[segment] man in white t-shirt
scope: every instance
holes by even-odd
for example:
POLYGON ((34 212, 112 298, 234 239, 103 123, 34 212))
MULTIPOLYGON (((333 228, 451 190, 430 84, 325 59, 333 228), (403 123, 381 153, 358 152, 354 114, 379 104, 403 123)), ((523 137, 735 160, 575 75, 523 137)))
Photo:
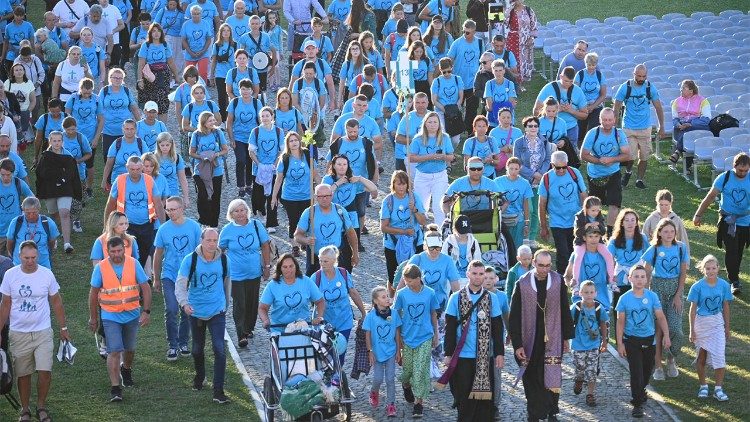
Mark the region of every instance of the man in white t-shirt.
POLYGON ((50 303, 60 326, 60 339, 70 340, 62 301, 59 291, 59 285, 50 269, 37 264, 38 250, 34 241, 28 240, 20 244, 20 254, 21 264, 10 269, 5 273, 0 289, 2 300, 0 304, 0 327, 10 321, 9 344, 10 353, 13 357, 14 374, 18 380, 18 390, 22 407, 21 416, 30 418, 31 377, 37 371, 37 414, 41 420, 49 420, 49 413, 46 408, 46 401, 50 386, 54 344, 50 313, 50 303))
POLYGON ((83 0, 60 0, 54 7, 52 11, 58 18, 57 26, 61 28, 67 34, 70 30, 85 15, 89 12, 90 6, 83 0))

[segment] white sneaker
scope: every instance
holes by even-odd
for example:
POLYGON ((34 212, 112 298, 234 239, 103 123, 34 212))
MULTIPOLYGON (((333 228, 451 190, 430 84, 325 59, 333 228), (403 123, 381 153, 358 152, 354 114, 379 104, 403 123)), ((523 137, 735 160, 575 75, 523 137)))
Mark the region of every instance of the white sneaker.
POLYGON ((77 233, 81 233, 83 232, 80 220, 74 220, 72 226, 72 230, 77 233))
POLYGON ((679 375, 679 371, 677 366, 675 360, 668 360, 667 365, 667 376, 672 377, 677 377, 679 375))
POLYGON ((64 245, 64 249, 65 253, 69 254, 72 253, 74 249, 70 243, 65 243, 64 245))
POLYGON ((277 229, 274 227, 269 227, 267 230, 267 231, 269 234, 273 234, 277 232, 277 229))
POLYGON ((665 374, 663 368, 659 367, 660 368, 656 368, 653 374, 653 379, 657 381, 661 381, 665 380, 665 374))

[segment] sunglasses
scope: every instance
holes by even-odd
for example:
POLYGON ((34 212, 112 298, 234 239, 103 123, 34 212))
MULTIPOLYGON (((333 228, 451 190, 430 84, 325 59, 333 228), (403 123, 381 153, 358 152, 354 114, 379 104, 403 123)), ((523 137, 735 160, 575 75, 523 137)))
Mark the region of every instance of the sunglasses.
POLYGON ((471 167, 470 166, 469 171, 481 171, 484 169, 481 167, 471 167))
POLYGON ((530 124, 525 126, 527 128, 538 128, 539 126, 535 124, 530 124))
POLYGON ((328 198, 333 196, 330 194, 326 195, 316 195, 317 198, 328 198))
POLYGON ((553 166, 555 170, 564 170, 568 168, 568 166, 553 166))
POLYGON ((434 246, 432 247, 428 247, 429 250, 438 250, 443 248, 440 246, 434 246))

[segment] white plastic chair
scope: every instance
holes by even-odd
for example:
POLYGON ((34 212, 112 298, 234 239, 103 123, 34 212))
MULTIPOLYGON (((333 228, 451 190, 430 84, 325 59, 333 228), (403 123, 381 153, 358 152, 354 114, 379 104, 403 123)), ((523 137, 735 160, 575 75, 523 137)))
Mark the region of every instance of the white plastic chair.
POLYGON ((620 55, 633 57, 637 54, 646 53, 646 49, 642 46, 638 45, 626 45, 628 46, 621 47, 619 51, 620 55))
MULTIPOLYGON (((713 133, 707 130, 697 130, 684 133, 683 138, 683 143, 684 157, 691 157, 694 155, 695 147, 695 140, 704 137, 713 137, 713 133)), ((683 165, 682 174, 685 179, 689 180, 687 174, 687 160, 683 159, 683 165)))
MULTIPOLYGON (((706 26, 700 26, 696 28, 696 23, 687 23, 680 26, 681 29, 685 29, 692 32, 695 36, 700 37, 709 34, 713 34, 717 32, 714 29, 705 27, 706 26)), ((703 25, 699 23, 698 25, 703 25)))
POLYGON ((694 185, 700 189, 703 189, 700 184, 698 178, 698 166, 702 164, 709 163, 712 161, 712 155, 715 149, 723 148, 723 143, 720 138, 712 137, 696 138, 694 145, 693 172, 693 179, 694 185))
POLYGON ((734 47, 729 49, 724 52, 726 58, 727 57, 738 57, 746 54, 750 54, 750 47, 746 46, 737 46, 739 47, 734 47))
POLYGON ((600 23, 598 19, 590 18, 584 18, 576 20, 575 25, 579 27, 582 27, 588 24, 594 23, 598 24, 600 23))
POLYGON ((678 27, 684 24, 694 24, 696 21, 694 19, 687 17, 683 18, 677 18, 673 19, 669 22, 675 26, 678 27))
POLYGON ((699 91, 700 95, 707 98, 708 97, 715 95, 716 92, 714 87, 709 86, 699 86, 699 91))
MULTIPOLYGON (((723 139, 726 146, 731 145, 732 139, 736 136, 741 135, 745 135, 750 134, 749 130, 745 128, 735 127, 731 128, 726 128, 720 131, 719 137, 723 139)), ((750 135, 748 135, 748 139, 750 139, 750 135)))
POLYGON ((725 35, 724 34, 712 32, 701 36, 700 38, 705 42, 710 43, 720 39, 726 39, 725 35))
MULTIPOLYGON (((746 151, 750 148, 750 134, 747 133, 743 134, 739 134, 732 137, 730 141, 730 146, 734 147, 739 148, 746 151)), ((740 129, 746 129, 745 127, 740 129)))
POLYGON ((739 10, 729 9, 731 10, 725 10, 720 12, 718 16, 728 19, 733 16, 742 15, 745 13, 739 10))
MULTIPOLYGON (((709 95, 703 95, 703 96, 707 98, 712 107, 713 111, 717 105, 726 102, 730 102, 734 100, 733 97, 731 97, 727 95, 718 94, 716 95, 707 96, 709 95)), ((702 94, 702 90, 701 93, 702 94)))
POLYGON ((680 18, 686 18, 686 15, 681 13, 668 13, 662 16, 662 20, 666 21, 671 22, 675 19, 680 18))
MULTIPOLYGON (((714 17, 716 18, 707 23, 707 26, 714 29, 720 30, 733 26, 733 24, 731 21, 723 19, 719 17, 714 17)), ((700 21, 703 22, 703 20, 700 21)))
POLYGON ((549 21, 546 25, 547 28, 552 28, 561 25, 566 25, 564 24, 571 25, 571 24, 569 21, 565 20, 551 20, 553 21, 549 21))
POLYGON ((641 53, 643 54, 638 54, 633 57, 633 61, 636 63, 642 63, 646 62, 650 60, 659 60, 661 57, 658 55, 650 53, 641 53))
MULTIPOLYGON (((734 71, 746 69, 748 67, 741 63, 733 61, 726 61, 718 63, 714 64, 714 70, 721 70, 730 74, 734 72, 734 71)), ((730 55, 726 57, 731 57, 730 55)))
POLYGON ((673 44, 669 43, 659 43, 661 44, 656 44, 651 46, 651 47, 648 52, 663 52, 672 51, 676 48, 673 44))
POLYGON ((720 90, 722 94, 731 96, 737 99, 741 95, 750 92, 750 87, 744 84, 736 83, 728 84, 723 86, 720 90))
POLYGON ((654 20, 658 20, 658 18, 656 16, 652 15, 638 15, 640 16, 636 16, 633 18, 633 22, 639 23, 645 21, 654 20))
POLYGON ((708 49, 708 45, 706 42, 699 40, 692 41, 687 41, 682 43, 681 48, 684 51, 693 52, 697 52, 702 51, 708 49))
POLYGON ((676 73, 668 77, 667 80, 670 87, 679 87, 679 85, 683 80, 690 79, 694 79, 694 74, 692 74, 687 72, 685 73, 676 73))
POLYGON ((680 88, 664 88, 659 90, 660 97, 665 108, 670 106, 671 102, 681 95, 680 88))
MULTIPOLYGON (((693 74, 697 76, 702 73, 710 71, 710 66, 704 63, 698 63, 696 64, 690 64, 684 65, 683 70, 684 72, 693 74)), ((680 66, 680 62, 679 60, 675 62, 675 66, 680 66)))
MULTIPOLYGON (((700 40, 698 39, 701 39, 695 35, 691 34, 690 35, 686 34, 681 34, 683 35, 679 35, 672 37, 667 37, 665 34, 665 38, 670 39, 671 42, 677 45, 680 45, 687 42, 700 40)), ((667 31, 670 32, 675 32, 673 31, 667 31)))
POLYGON ((614 17, 609 17, 604 19, 603 23, 610 25, 611 25, 617 22, 629 22, 628 18, 620 16, 612 16, 614 17))
POLYGON ((747 106, 743 106, 743 107, 734 108, 727 111, 727 115, 728 114, 740 121, 747 119, 750 119, 750 110, 747 106))
POLYGON ((740 127, 741 127, 750 129, 750 119, 746 119, 742 121, 741 120, 740 127))
POLYGON ((733 157, 742 151, 742 148, 730 147, 718 148, 712 152, 711 165, 712 163, 712 176, 711 180, 713 181, 719 173, 729 170, 731 170, 733 162, 733 157), (727 162, 729 166, 727 169, 727 162))
POLYGON ((713 112, 717 114, 727 113, 730 110, 737 108, 743 107, 742 103, 735 101, 725 101, 727 102, 716 103, 712 108, 713 112))
POLYGON ((732 73, 732 77, 738 80, 743 80, 746 78, 750 77, 750 69, 742 69, 732 73))
POLYGON ((691 18, 699 20, 705 17, 711 16, 715 16, 714 13, 705 11, 700 11, 696 12, 693 12, 690 16, 691 18))
POLYGON ((666 31, 662 34, 665 39, 672 39, 672 41, 675 37, 685 35, 689 35, 688 31, 684 29, 676 29, 672 30, 666 31))
POLYGON ((728 37, 730 37, 735 33, 747 30, 747 28, 745 27, 733 25, 733 26, 726 27, 722 29, 722 32, 728 37))
POLYGON ((745 93, 747 94, 743 94, 738 97, 737 101, 744 104, 750 105, 750 93, 745 93))
POLYGON ((731 38, 721 38, 723 39, 718 39, 712 42, 711 44, 711 48, 723 50, 733 48, 739 46, 739 43, 735 40, 731 38))

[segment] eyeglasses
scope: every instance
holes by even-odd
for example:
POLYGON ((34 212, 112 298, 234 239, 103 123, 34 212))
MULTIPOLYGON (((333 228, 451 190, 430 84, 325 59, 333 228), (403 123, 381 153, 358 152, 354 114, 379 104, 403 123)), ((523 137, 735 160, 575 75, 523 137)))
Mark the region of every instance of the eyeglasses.
POLYGON ((325 198, 332 197, 332 194, 327 194, 329 195, 316 195, 317 198, 325 198))
POLYGON ((554 169, 557 170, 564 170, 568 168, 567 164, 566 166, 559 166, 553 165, 554 169))
POLYGON ((470 167, 469 170, 470 171, 481 171, 484 169, 480 167, 481 168, 474 167, 470 167))
POLYGON ((450 70, 446 70, 442 71, 443 76, 444 75, 447 75, 452 73, 452 70, 448 69, 450 70))
POLYGON ((538 128, 539 126, 535 124, 529 124, 524 127, 528 128, 538 128))

